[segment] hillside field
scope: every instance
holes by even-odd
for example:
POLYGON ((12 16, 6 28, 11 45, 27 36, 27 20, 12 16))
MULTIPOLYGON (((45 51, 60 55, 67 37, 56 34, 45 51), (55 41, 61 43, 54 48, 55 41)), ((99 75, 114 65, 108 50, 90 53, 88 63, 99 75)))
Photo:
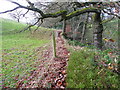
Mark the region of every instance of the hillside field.
POLYGON ((6 86, 10 87, 14 87, 16 82, 22 78, 22 77, 27 76, 25 77, 29 76, 30 72, 36 69, 36 66, 40 64, 38 63, 40 58, 38 58, 38 55, 37 48, 42 47, 45 45, 49 45, 51 41, 51 34, 52 30, 51 29, 41 28, 39 30, 32 34, 28 31, 20 33, 15 33, 18 31, 22 29, 27 25, 24 24, 15 22, 15 21, 3 19, 0 19, 0 24, 2 24, 2 34, 0 36, 2 35, 2 42, 0 42, 1 45, 2 43, 2 48, 0 49, 2 52, 2 76, 3 84, 6 86), (16 77, 16 81, 15 79, 16 77))

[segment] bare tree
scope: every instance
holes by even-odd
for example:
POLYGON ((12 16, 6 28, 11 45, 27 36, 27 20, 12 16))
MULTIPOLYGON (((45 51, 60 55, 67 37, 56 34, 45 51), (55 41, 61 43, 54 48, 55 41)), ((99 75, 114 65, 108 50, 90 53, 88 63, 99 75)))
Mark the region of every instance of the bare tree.
POLYGON ((27 10, 25 14, 23 11, 19 9, 15 10, 12 12, 8 14, 14 19, 18 21, 16 22, 20 22, 20 20, 24 17, 26 16, 24 15, 26 15, 28 11, 27 10))
POLYGON ((21 16, 22 16, 21 11, 15 10, 14 13, 10 13, 10 15, 12 18, 17 20, 17 22, 20 22, 21 16))

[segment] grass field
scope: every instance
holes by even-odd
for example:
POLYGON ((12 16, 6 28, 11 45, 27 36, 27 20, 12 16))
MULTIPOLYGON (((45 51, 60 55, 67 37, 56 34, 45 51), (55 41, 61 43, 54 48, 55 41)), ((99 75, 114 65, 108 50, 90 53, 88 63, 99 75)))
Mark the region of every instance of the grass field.
POLYGON ((15 32, 20 30, 24 28, 22 27, 25 27, 25 24, 15 22, 15 21, 3 19, 0 19, 0 21, 2 24, 2 42, 0 42, 1 45, 2 43, 2 48, 0 49, 2 52, 2 82, 4 86, 10 87, 14 87, 16 86, 15 83, 20 80, 21 80, 22 77, 26 77, 29 76, 30 72, 34 70, 40 63, 39 62, 39 58, 38 60, 36 49, 37 47, 41 47, 45 45, 45 44, 49 44, 51 40, 51 31, 50 29, 40 28, 41 29, 32 34, 28 31, 20 33, 15 33, 15 32))

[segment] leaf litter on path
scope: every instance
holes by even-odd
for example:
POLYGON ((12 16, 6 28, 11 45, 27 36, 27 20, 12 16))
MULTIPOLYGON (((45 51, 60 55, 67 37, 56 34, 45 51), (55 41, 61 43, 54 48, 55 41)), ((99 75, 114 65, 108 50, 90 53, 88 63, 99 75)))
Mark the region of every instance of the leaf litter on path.
POLYGON ((17 85, 16 83, 16 88, 60 88, 64 89, 66 86, 66 80, 65 82, 66 74, 66 69, 67 63, 70 53, 65 47, 63 38, 62 38, 60 34, 56 39, 56 51, 57 57, 55 58, 53 58, 53 50, 52 45, 49 46, 45 45, 47 46, 37 48, 36 51, 40 51, 41 55, 39 56, 39 54, 38 53, 39 58, 41 56, 42 57, 44 58, 40 58, 40 65, 36 67, 38 68, 35 70, 31 71, 30 76, 27 78, 23 77, 21 81, 18 81, 17 85), (46 49, 41 51, 41 48, 45 48, 46 49), (28 81, 25 83, 23 82, 28 81))

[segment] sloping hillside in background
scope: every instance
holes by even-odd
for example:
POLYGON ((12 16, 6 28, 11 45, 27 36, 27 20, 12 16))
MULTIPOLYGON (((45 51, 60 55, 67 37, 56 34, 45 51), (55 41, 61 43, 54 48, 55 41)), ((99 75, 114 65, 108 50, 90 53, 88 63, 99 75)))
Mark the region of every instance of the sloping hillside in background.
POLYGON ((40 57, 39 54, 42 50, 46 50, 50 43, 51 39, 52 30, 51 29, 41 28, 39 30, 32 34, 28 31, 20 33, 15 33, 15 32, 20 30, 24 28, 26 25, 24 24, 15 22, 15 21, 3 19, 0 19, 0 21, 2 25, 2 42, 0 42, 2 45, 1 52, 2 50, 2 71, 3 75, 1 79, 3 80, 3 84, 6 86, 10 87, 14 87, 16 82, 20 80, 24 76, 29 76, 31 70, 32 71, 36 69, 36 67, 40 64, 39 62, 39 58, 37 57, 40 57), (46 48, 42 48, 42 47, 46 46, 46 48), (17 80, 14 79, 17 77, 17 80), (37 50, 38 48, 38 52, 37 50), (40 48, 42 49, 39 49, 40 48))

